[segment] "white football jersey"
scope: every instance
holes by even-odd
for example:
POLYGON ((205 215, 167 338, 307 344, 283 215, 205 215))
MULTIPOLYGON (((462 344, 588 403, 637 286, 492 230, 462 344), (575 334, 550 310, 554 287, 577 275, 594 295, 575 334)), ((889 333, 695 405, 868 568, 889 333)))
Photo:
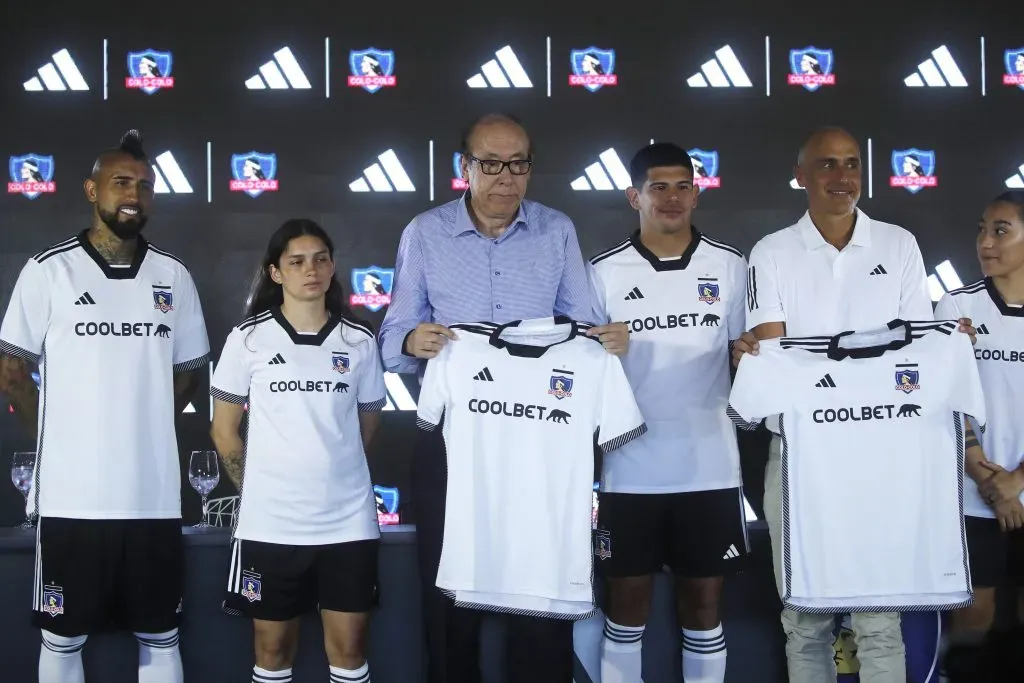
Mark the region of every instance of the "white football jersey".
MULTIPOLYGON (((982 444, 986 458, 1008 470, 1016 469, 1024 459, 1024 307, 1007 305, 989 278, 947 293, 936 306, 936 318, 949 319, 970 318, 977 331, 977 342, 974 349, 986 401, 987 426, 983 433, 978 429, 974 430, 982 444)), ((994 512, 982 499, 973 480, 966 478, 964 509, 969 516, 995 518, 994 512)))
POLYGON ((375 500, 360 431, 358 412, 379 412, 387 402, 383 371, 373 331, 364 324, 332 316, 318 334, 300 334, 275 307, 246 320, 232 330, 214 370, 210 393, 215 399, 249 405, 243 480, 234 536, 240 539, 287 545, 324 545, 379 538, 375 500))
POLYGON ((458 337, 427 363, 418 406, 418 426, 431 431, 443 422, 448 472, 444 541, 436 584, 464 607, 577 620, 593 612, 591 527, 595 440, 608 453, 645 432, 646 428, 619 360, 583 332, 590 326, 561 317, 513 322, 502 325, 480 323, 452 326, 458 337))
POLYGON ((745 332, 746 261, 738 250, 693 231, 693 241, 681 258, 660 259, 642 244, 638 233, 592 259, 591 278, 601 322, 626 321, 630 328, 630 347, 622 362, 648 429, 643 438, 632 441, 603 462, 602 491, 624 493, 674 493, 738 487, 741 483, 736 429, 726 414, 730 384, 729 343, 745 332))
POLYGON ((965 606, 972 596, 964 526, 962 488, 965 448, 964 414, 986 422, 984 398, 969 336, 957 332, 957 322, 907 322, 896 320, 880 331, 762 341, 758 356, 743 355, 730 398, 730 414, 747 424, 773 414, 780 414, 782 498, 783 600, 787 607, 806 612, 948 610, 965 606))
POLYGON ((141 239, 132 264, 124 267, 110 266, 82 233, 33 256, 21 271, 0 331, 1 351, 39 364, 40 378, 38 452, 28 510, 42 516, 87 519, 180 518, 180 464, 174 424, 174 374, 200 368, 208 362, 209 346, 199 298, 187 268, 176 258, 141 239))

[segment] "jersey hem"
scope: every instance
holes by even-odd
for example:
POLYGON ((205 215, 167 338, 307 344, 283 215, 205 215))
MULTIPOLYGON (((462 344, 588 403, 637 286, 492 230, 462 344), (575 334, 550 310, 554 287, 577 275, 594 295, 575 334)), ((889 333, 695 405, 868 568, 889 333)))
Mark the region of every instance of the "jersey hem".
POLYGON ((599 493, 618 493, 640 495, 662 495, 678 493, 697 493, 711 491, 716 491, 737 489, 742 487, 742 481, 738 480, 734 483, 718 483, 696 487, 681 487, 674 486, 657 488, 653 487, 639 487, 635 486, 615 487, 609 487, 601 486, 599 493))
POLYGON ((376 540, 380 538, 379 529, 375 535, 360 534, 332 535, 321 537, 316 537, 282 534, 269 535, 253 534, 244 531, 239 534, 236 530, 231 539, 285 546, 309 546, 332 545, 370 540, 376 540))
POLYGON ((39 363, 40 355, 6 341, 0 339, 0 352, 31 362, 38 365, 39 363))
POLYGON ((787 600, 783 601, 786 608, 790 609, 796 612, 811 614, 833 614, 845 612, 903 612, 926 611, 946 611, 960 609, 972 604, 973 596, 958 602, 934 604, 886 605, 867 606, 858 604, 852 605, 833 605, 825 607, 814 607, 795 604, 787 600))
POLYGON ((551 619, 574 622, 591 618, 597 615, 599 611, 596 607, 587 612, 581 613, 572 613, 550 612, 538 610, 534 610, 466 601, 457 600, 455 590, 439 588, 442 593, 452 600, 457 607, 485 611, 495 613, 551 619))
POLYGON ((183 519, 180 509, 172 512, 164 511, 147 511, 143 512, 135 511, 101 511, 103 512, 60 509, 52 511, 39 512, 39 518, 60 518, 101 521, 106 520, 160 520, 183 519))

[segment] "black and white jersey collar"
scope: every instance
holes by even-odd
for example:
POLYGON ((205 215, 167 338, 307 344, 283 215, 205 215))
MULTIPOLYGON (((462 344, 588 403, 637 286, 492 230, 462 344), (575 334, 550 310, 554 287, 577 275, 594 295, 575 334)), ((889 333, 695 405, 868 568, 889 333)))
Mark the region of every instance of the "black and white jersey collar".
POLYGON ((119 267, 111 266, 103 256, 96 249, 87 238, 88 228, 79 233, 78 239, 82 247, 102 271, 108 279, 134 279, 138 273, 148 251, 148 243, 143 237, 138 237, 138 244, 131 264, 127 267, 119 267))
POLYGON ((986 289, 995 306, 1003 316, 1024 317, 1024 307, 1011 306, 1007 304, 995 286, 991 277, 986 277, 984 281, 986 289))
POLYGON ((683 270, 687 268, 701 241, 701 233, 691 226, 691 242, 679 259, 673 258, 664 261, 656 255, 641 242, 639 229, 629 237, 630 242, 636 251, 649 262, 656 271, 668 271, 683 270))
POLYGON ((284 316, 279 307, 275 307, 269 310, 273 318, 288 335, 293 343, 298 345, 321 346, 328 337, 339 324, 341 319, 331 313, 323 326, 316 334, 302 334, 296 331, 284 316))
POLYGON ((512 321, 494 328, 489 337, 489 343, 494 347, 506 350, 511 356, 530 358, 541 358, 548 349, 576 338, 579 334, 579 328, 577 322, 566 316, 554 316, 552 325, 569 325, 569 331, 566 338, 548 345, 542 345, 520 344, 501 338, 501 334, 507 329, 520 327, 524 321, 520 320, 512 321))
POLYGON ((847 358, 857 359, 876 358, 887 352, 902 349, 931 331, 949 335, 956 332, 956 323, 945 321, 926 321, 918 322, 895 319, 882 328, 894 333, 898 331, 902 333, 891 335, 890 341, 881 344, 849 347, 841 346, 842 342, 854 335, 870 334, 874 331, 845 331, 832 336, 793 338, 782 338, 779 343, 781 348, 797 348, 816 353, 824 353, 830 360, 841 361, 847 358))

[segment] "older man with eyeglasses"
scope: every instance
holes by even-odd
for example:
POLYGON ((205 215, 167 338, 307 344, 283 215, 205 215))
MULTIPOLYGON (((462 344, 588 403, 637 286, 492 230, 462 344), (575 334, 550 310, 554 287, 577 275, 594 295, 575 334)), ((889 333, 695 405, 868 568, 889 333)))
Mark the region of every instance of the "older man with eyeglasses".
MULTIPOLYGON (((421 373, 426 360, 435 357, 447 342, 458 339, 449 324, 485 321, 499 323, 558 315, 594 323, 593 299, 574 225, 565 214, 524 198, 533 165, 533 150, 528 134, 516 118, 502 114, 489 114, 474 121, 463 136, 461 170, 469 188, 462 198, 417 215, 403 232, 398 250, 392 300, 379 334, 385 369, 400 373, 421 373)), ((447 466, 442 430, 420 433, 412 468, 412 494, 416 514, 418 550, 429 664, 428 683, 474 683, 481 680, 479 665, 479 612, 454 606, 435 585, 443 541, 447 482, 447 466)), ((556 626, 547 641, 561 667, 559 648, 565 648, 564 675, 536 670, 538 659, 510 656, 505 664, 510 680, 571 680, 572 642, 571 623, 556 626)), ((598 338, 609 353, 625 354, 629 331, 623 322, 591 328, 588 334, 598 338)), ((509 623, 508 653, 512 655, 519 628, 509 623)))

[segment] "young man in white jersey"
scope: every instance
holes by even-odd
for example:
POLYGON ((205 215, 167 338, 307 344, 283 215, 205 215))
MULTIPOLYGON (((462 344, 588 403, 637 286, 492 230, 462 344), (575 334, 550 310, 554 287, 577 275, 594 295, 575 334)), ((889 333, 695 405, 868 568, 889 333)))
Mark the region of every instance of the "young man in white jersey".
POLYGON ((232 547, 226 606, 253 618, 256 658, 252 683, 290 683, 298 643, 300 615, 317 605, 322 619, 331 683, 370 683, 370 675, 364 652, 371 606, 375 605, 379 538, 375 500, 364 448, 378 428, 386 394, 378 348, 371 328, 353 317, 336 276, 332 241, 319 225, 307 219, 288 220, 273 235, 248 302, 246 320, 231 331, 216 366, 210 389, 215 401, 211 434, 229 476, 241 494, 232 547), (247 405, 248 419, 243 442, 239 429, 247 405))
MULTIPOLYGON (((973 604, 953 613, 950 641, 981 640, 993 626, 996 608, 995 587, 1008 580, 1020 590, 1024 585, 1024 409, 1024 190, 1002 193, 987 206, 979 222, 975 245, 984 279, 946 294, 935 308, 936 319, 972 318, 977 328, 976 357, 985 394, 987 421, 986 430, 980 436, 970 435, 966 472, 971 481, 965 483, 964 505, 974 596, 973 604)), ((1019 593, 1018 610, 1024 617, 1024 593, 1019 593)))
MULTIPOLYGON (((796 224, 760 239, 749 258, 747 325, 752 329, 733 345, 734 363, 745 353, 757 351, 757 339, 835 334, 842 331, 878 328, 897 318, 912 321, 933 320, 933 315, 922 257, 914 236, 900 227, 871 219, 856 207, 861 193, 862 171, 860 149, 855 139, 843 129, 829 127, 816 130, 801 147, 794 172, 798 183, 806 190, 809 210, 796 224)), ((814 683, 835 679, 834 615, 802 613, 786 608, 781 617, 787 640, 787 660, 791 683, 814 683)), ((898 612, 861 612, 851 617, 861 664, 860 678, 863 683, 905 683, 905 652, 898 612)), ((777 417, 768 419, 767 426, 773 432, 766 475, 765 514, 771 533, 776 577, 781 587, 782 550, 780 533, 782 528, 779 425, 777 417)), ((962 321, 961 330, 971 332, 970 321, 962 321)))
POLYGON ((699 233, 690 220, 700 192, 693 182, 693 164, 685 150, 671 143, 655 143, 638 151, 630 163, 632 185, 625 194, 640 218, 640 228, 626 240, 591 259, 591 273, 601 322, 626 320, 631 329, 631 347, 622 362, 649 430, 647 434, 604 458, 595 562, 610 584, 601 666, 602 683, 640 683, 642 635, 650 609, 653 575, 667 565, 676 577, 677 612, 683 639, 682 668, 685 683, 723 683, 725 676, 727 651, 718 608, 724 576, 745 567, 748 550, 736 431, 726 412, 730 385, 729 344, 745 331, 746 261, 738 250, 699 233))
POLYGON ((177 630, 181 608, 183 549, 181 536, 180 471, 174 421, 198 383, 196 372, 208 363, 209 347, 199 299, 188 269, 175 257, 154 247, 140 236, 154 193, 153 173, 136 131, 128 132, 117 149, 101 153, 83 187, 93 210, 91 228, 32 257, 21 272, 0 331, 2 388, 20 413, 36 415, 36 399, 28 365, 38 363, 41 380, 37 461, 28 508, 39 516, 32 622, 43 631, 38 678, 49 683, 83 683, 81 651, 89 635, 113 625, 134 632, 139 644, 139 683, 182 683, 177 630))

